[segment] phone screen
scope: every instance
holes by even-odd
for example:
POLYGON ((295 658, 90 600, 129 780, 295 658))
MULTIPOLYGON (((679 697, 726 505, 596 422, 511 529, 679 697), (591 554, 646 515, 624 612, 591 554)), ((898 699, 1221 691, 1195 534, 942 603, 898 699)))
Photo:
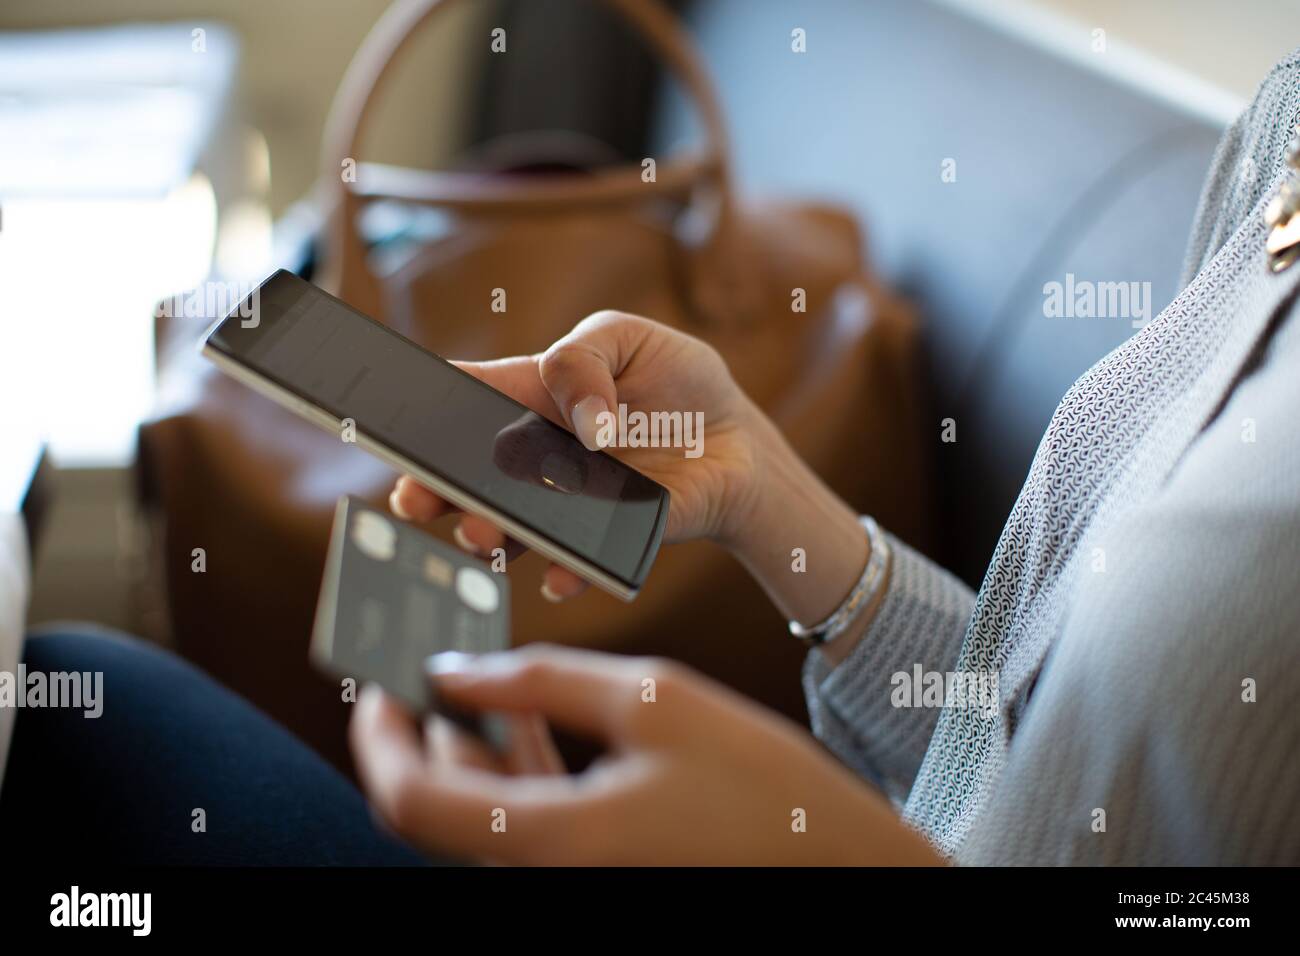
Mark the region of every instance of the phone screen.
POLYGON ((668 493, 659 485, 606 454, 587 450, 571 433, 292 274, 281 271, 261 285, 250 307, 235 310, 208 338, 209 345, 340 420, 351 419, 362 433, 635 589, 643 581, 657 544, 668 493))

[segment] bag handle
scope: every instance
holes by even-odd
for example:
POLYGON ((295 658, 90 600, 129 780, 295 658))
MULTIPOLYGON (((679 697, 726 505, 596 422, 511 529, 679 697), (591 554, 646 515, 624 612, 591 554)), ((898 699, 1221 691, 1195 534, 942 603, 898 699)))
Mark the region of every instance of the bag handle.
POLYGON ((658 168, 655 183, 642 182, 640 166, 601 171, 590 177, 494 176, 448 172, 426 172, 360 164, 355 183, 344 182, 341 171, 346 160, 355 158, 369 114, 395 62, 427 19, 459 0, 398 0, 379 19, 352 60, 331 106, 324 135, 322 182, 327 239, 322 270, 324 283, 345 299, 360 296, 382 310, 378 281, 368 268, 365 247, 354 223, 364 203, 385 197, 480 214, 539 212, 671 198, 690 205, 692 213, 708 210, 696 237, 685 237, 688 280, 697 311, 711 324, 731 325, 757 312, 758 294, 742 248, 742 234, 735 216, 725 125, 720 104, 698 52, 675 17, 655 0, 600 0, 621 14, 671 70, 699 111, 705 138, 704 151, 668 160, 658 168))

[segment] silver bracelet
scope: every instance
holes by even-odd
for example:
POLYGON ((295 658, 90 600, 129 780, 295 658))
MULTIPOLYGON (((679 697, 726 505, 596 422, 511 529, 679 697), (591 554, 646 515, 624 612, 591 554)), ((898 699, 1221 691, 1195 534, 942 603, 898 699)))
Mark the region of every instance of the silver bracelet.
POLYGON ((845 630, 862 608, 870 603, 880 592, 891 557, 889 545, 874 519, 868 516, 863 516, 858 520, 866 531, 870 547, 870 557, 861 577, 840 606, 819 624, 806 629, 794 620, 789 621, 789 631, 793 636, 810 645, 819 645, 831 642, 845 630))

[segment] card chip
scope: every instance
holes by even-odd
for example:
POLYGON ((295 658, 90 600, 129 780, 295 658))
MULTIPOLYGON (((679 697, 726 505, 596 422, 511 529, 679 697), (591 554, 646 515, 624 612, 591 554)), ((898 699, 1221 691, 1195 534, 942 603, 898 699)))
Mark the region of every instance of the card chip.
POLYGON ((453 569, 451 564, 439 556, 432 554, 426 554, 424 562, 424 576, 430 583, 443 588, 451 587, 453 569))

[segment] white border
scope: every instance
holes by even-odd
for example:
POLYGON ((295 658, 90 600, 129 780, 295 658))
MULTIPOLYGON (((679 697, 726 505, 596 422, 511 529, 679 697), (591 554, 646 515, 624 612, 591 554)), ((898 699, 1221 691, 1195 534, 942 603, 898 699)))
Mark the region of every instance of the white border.
POLYGON ((1092 31, 1095 27, 1027 0, 928 0, 935 4, 984 23, 1002 32, 1075 64, 1130 86, 1187 114, 1224 128, 1241 113, 1248 101, 1233 92, 1130 44, 1112 38, 1108 30, 1106 53, 1098 54, 1091 50, 1092 31))

